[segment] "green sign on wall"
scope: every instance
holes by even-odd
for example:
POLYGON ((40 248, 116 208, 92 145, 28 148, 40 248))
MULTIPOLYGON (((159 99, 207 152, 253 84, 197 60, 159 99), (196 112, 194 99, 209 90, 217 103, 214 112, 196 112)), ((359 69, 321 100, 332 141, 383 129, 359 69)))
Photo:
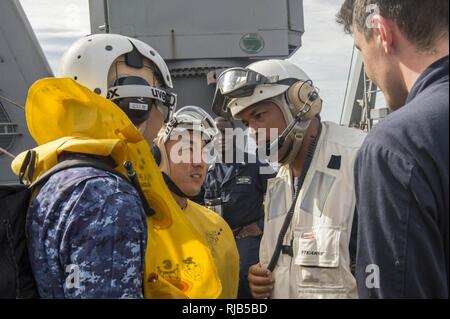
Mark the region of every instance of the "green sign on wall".
POLYGON ((248 33, 243 36, 240 41, 240 47, 245 53, 252 54, 256 54, 262 51, 264 48, 265 43, 263 38, 259 34, 255 33, 248 33))

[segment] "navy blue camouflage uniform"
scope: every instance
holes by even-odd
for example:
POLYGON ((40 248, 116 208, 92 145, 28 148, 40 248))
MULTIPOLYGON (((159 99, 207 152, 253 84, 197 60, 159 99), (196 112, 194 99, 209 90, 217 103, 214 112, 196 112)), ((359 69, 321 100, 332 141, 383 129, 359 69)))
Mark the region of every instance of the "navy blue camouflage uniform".
POLYGON ((28 218, 29 255, 40 298, 143 298, 142 282, 147 234, 146 216, 139 195, 132 185, 114 174, 94 168, 84 167, 64 170, 53 175, 41 189, 30 207, 28 218))

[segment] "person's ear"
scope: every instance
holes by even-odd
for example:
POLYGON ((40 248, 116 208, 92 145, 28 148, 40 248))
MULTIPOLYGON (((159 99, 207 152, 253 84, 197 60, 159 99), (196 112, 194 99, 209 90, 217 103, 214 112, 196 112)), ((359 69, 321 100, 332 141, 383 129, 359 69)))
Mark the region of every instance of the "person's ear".
POLYGON ((385 53, 389 54, 393 51, 394 45, 393 41, 394 37, 394 26, 392 22, 383 17, 379 15, 375 15, 372 19, 372 24, 374 27, 374 36, 376 36, 385 53))

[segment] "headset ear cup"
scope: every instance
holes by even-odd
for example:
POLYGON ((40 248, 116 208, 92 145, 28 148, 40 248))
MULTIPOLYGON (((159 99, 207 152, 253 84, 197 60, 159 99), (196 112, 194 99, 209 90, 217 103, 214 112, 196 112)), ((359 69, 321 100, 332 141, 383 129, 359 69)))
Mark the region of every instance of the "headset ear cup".
POLYGON ((152 154, 158 166, 160 166, 162 159, 162 155, 160 150, 158 146, 154 143, 153 143, 151 148, 152 154))
POLYGON ((309 120, 313 118, 321 112, 322 106, 322 100, 318 95, 312 83, 303 81, 298 81, 291 86, 288 90, 287 95, 288 102, 292 105, 293 109, 294 115, 298 114, 301 111, 308 105, 312 106, 306 115, 305 113, 304 119, 309 120), (316 98, 312 102, 308 99, 316 93, 316 98))

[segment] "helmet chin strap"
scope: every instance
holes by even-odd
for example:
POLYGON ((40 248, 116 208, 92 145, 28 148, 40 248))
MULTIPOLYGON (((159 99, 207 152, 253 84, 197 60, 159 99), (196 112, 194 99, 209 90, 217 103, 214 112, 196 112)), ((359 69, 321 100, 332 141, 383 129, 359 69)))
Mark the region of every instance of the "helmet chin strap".
POLYGON ((166 173, 162 172, 163 178, 170 191, 182 198, 189 199, 191 199, 191 197, 185 194, 173 181, 166 173))
MULTIPOLYGON (((299 152, 303 142, 304 136, 304 132, 300 133, 301 132, 292 132, 290 136, 289 137, 292 141, 290 148, 284 158, 280 160, 280 164, 287 165, 292 164, 299 152)), ((309 121, 308 121, 308 127, 309 125, 309 121)))

